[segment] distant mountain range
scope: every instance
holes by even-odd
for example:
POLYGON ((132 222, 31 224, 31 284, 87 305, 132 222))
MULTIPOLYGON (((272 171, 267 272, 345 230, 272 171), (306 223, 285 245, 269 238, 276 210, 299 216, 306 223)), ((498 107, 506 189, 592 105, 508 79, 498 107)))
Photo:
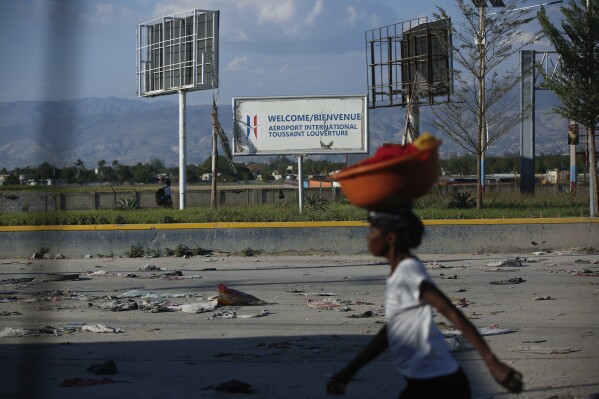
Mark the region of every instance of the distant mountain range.
MULTIPOLYGON (((20 101, 16 102, 0 102, 0 168, 12 169, 16 167, 35 166, 46 161, 58 167, 70 165, 80 158, 88 169, 95 167, 101 158, 109 165, 113 160, 129 165, 148 162, 153 158, 160 159, 167 166, 178 165, 178 104, 174 102, 138 99, 134 100, 115 98, 85 98, 71 101, 51 102, 20 101)), ((187 105, 186 136, 187 164, 196 164, 202 162, 211 155, 211 138, 210 105, 187 105)), ((566 153, 566 130, 567 122, 558 116, 547 114, 553 102, 537 95, 537 112, 536 153, 566 153)), ((398 142, 404 121, 404 110, 400 108, 373 109, 369 113, 370 147, 374 150, 384 142, 398 142)), ((520 150, 519 127, 489 150, 491 154, 517 154, 520 150)), ((233 122, 231 106, 219 106, 219 119, 230 140, 233 122)), ((463 152, 456 144, 432 129, 428 129, 444 141, 441 152, 442 157, 463 152)), ((430 116, 428 106, 421 109, 422 130, 427 130, 427 121, 430 116)), ((252 157, 239 157, 238 162, 261 161, 252 157)))

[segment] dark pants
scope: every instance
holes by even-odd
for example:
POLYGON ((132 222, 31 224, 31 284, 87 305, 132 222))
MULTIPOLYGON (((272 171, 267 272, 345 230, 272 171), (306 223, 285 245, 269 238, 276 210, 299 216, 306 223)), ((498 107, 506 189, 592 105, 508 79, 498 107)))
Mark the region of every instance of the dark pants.
POLYGON ((407 385, 400 395, 398 399, 426 399, 430 398, 467 399, 471 399, 470 385, 467 377, 461 367, 455 373, 438 377, 422 379, 412 379, 406 378, 407 385))

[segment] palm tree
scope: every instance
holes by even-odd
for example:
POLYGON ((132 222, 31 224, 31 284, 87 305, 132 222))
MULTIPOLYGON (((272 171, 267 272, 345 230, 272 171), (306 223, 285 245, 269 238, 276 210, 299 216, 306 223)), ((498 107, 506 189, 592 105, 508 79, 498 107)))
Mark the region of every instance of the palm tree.
POLYGON ((77 171, 76 176, 77 177, 79 177, 81 168, 83 168, 84 164, 84 162, 80 159, 78 159, 73 163, 77 171))

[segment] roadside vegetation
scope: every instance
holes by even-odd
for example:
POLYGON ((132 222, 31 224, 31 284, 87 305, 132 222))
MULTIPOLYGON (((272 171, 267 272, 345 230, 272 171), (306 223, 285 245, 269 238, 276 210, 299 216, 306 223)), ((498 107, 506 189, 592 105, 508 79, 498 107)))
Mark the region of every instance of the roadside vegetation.
MULTIPOLYGON (((40 213, 28 212, 0 214, 0 226, 9 226, 136 224, 209 223, 236 222, 290 222, 313 221, 364 221, 367 212, 344 201, 328 202, 313 196, 306 199, 303 212, 299 213, 297 203, 286 202, 254 206, 221 206, 215 209, 210 207, 189 208, 184 210, 156 208, 146 209, 132 206, 114 210, 76 211, 60 211, 40 213)), ((589 216, 588 195, 574 195, 570 193, 538 193, 532 196, 524 196, 518 193, 486 193, 486 207, 479 210, 474 206, 471 193, 463 191, 453 194, 431 193, 417 200, 413 205, 416 213, 424 220, 439 219, 489 219, 567 217, 582 217, 589 216)))

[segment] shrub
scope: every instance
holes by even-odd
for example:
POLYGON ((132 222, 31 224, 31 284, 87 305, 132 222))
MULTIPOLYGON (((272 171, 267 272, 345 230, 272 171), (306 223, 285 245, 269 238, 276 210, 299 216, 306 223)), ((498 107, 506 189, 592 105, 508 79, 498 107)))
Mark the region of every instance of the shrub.
POLYGON ((163 215, 160 219, 160 223, 165 224, 177 223, 176 219, 169 215, 163 215))
POLYGON ((117 209, 124 210, 132 210, 137 209, 139 208, 139 204, 136 198, 131 196, 128 196, 124 198, 119 198, 117 202, 117 209))
POLYGON ((212 252, 213 251, 209 250, 199 247, 192 249, 192 251, 191 251, 194 256, 202 256, 211 254, 212 252))
POLYGON ((162 253, 160 249, 151 249, 147 248, 145 254, 146 252, 146 256, 153 258, 160 257, 162 256, 162 253))
POLYGON ((145 253, 144 249, 140 246, 132 245, 134 246, 131 246, 130 250, 125 252, 125 255, 131 258, 138 258, 142 257, 146 254, 145 253))
POLYGON ((249 247, 242 251, 242 253, 243 255, 249 257, 255 256, 262 252, 263 251, 258 250, 255 250, 250 247, 249 247))
POLYGON ((452 194, 452 198, 448 204, 448 208, 466 209, 476 207, 476 200, 471 197, 471 192, 467 191, 468 192, 457 192, 452 194))
POLYGON ((316 211, 322 211, 326 210, 328 203, 328 201, 324 198, 319 195, 307 195, 304 197, 306 209, 316 211))

